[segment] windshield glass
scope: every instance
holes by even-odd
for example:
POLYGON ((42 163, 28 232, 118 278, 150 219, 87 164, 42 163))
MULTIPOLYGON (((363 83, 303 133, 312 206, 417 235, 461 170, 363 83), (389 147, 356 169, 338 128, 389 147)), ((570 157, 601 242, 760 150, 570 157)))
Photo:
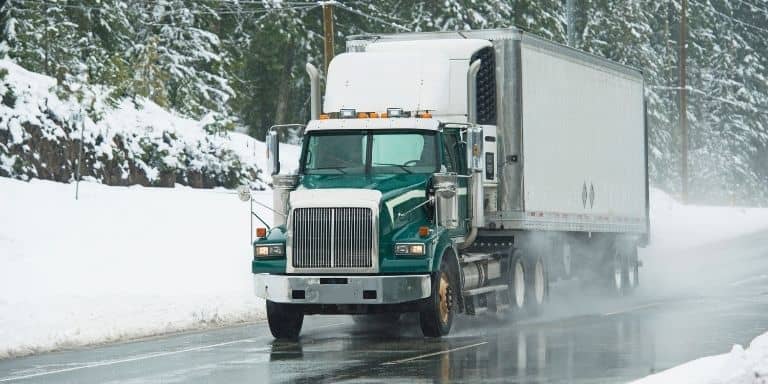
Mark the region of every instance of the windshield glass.
POLYGON ((304 174, 350 174, 373 173, 431 173, 437 170, 437 152, 434 132, 416 131, 335 131, 333 132, 311 132, 306 139, 305 151, 302 166, 304 174))

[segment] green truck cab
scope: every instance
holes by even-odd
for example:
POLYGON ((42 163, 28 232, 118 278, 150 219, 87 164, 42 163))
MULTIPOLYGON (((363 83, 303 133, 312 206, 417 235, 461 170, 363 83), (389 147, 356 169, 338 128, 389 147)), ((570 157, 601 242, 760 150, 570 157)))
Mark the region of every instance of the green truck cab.
MULTIPOLYGON (((255 241, 252 270, 256 277, 257 294, 268 299, 268 317, 279 321, 270 323, 276 337, 296 337, 300 317, 306 314, 365 314, 425 311, 439 291, 433 288, 440 275, 441 266, 450 271, 445 274, 454 287, 458 287, 458 264, 455 238, 464 238, 469 230, 466 225, 441 226, 435 220, 433 175, 440 172, 467 175, 466 149, 460 128, 447 128, 432 119, 402 117, 397 119, 398 128, 392 129, 390 118, 366 118, 354 120, 354 129, 334 130, 334 118, 311 123, 305 133, 299 170, 286 211, 292 212, 285 224, 272 228, 265 237, 255 241)), ((457 221, 465 223, 468 216, 466 178, 456 178, 457 221)), ((450 329, 451 318, 442 317, 440 325, 433 313, 432 323, 423 324, 426 334, 437 336, 450 329)), ((450 284, 443 289, 445 296, 451 288, 450 284)))

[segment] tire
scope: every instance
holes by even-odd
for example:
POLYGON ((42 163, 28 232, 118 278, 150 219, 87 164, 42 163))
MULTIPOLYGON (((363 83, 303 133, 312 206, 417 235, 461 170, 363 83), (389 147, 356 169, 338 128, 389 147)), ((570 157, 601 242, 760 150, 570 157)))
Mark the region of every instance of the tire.
POLYGON ((637 248, 633 245, 627 248, 627 252, 626 263, 627 263, 625 280, 626 284, 625 293, 632 293, 639 285, 639 264, 637 258, 637 248))
POLYGON ((610 250, 610 257, 608 261, 608 275, 607 279, 609 283, 611 293, 618 296, 625 296, 631 294, 636 287, 638 282, 638 265, 636 261, 636 248, 632 248, 624 244, 620 240, 616 240, 610 250))
POLYGON ((457 298, 456 296, 459 291, 457 275, 446 259, 450 255, 444 254, 439 271, 433 275, 431 293, 430 297, 425 300, 421 307, 419 315, 420 321, 420 325, 422 332, 425 337, 439 337, 447 335, 450 331, 457 306, 457 298))
POLYGON ((549 291, 548 282, 548 276, 545 261, 540 257, 536 256, 529 259, 528 268, 528 272, 526 282, 526 309, 528 313, 535 315, 540 313, 547 300, 549 291))
POLYGON ((292 304, 286 304, 267 301, 267 315, 270 331, 275 339, 297 339, 300 333, 303 324, 304 314, 300 305, 292 304))
POLYGON ((515 252, 510 258, 509 269, 505 280, 508 286, 507 295, 507 303, 509 306, 510 310, 513 314, 522 312, 527 308, 526 282, 527 268, 519 254, 519 252, 515 252))

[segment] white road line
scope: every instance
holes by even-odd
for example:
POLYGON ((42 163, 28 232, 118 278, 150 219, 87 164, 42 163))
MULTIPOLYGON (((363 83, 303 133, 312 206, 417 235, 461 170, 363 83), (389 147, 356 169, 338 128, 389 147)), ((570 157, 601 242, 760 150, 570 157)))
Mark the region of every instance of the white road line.
POLYGON ((471 348, 477 347, 488 343, 486 340, 486 342, 482 342, 464 346, 442 351, 426 354, 404 359, 386 362, 380 365, 393 365, 411 361, 416 360, 422 359, 428 357, 446 354, 456 351, 471 348))
POLYGON ((344 325, 347 323, 333 323, 335 324, 330 324, 321 326, 313 327, 312 330, 316 329, 329 328, 344 325))
POLYGON ((643 309, 645 309, 661 305, 663 304, 662 302, 659 302, 655 303, 651 303, 622 310, 613 312, 604 313, 603 316, 610 316, 614 315, 627 313, 643 309))
MULTIPOLYGON (((0 378, 0 382, 5 382, 32 378, 74 371, 90 368, 100 367, 138 361, 167 356, 202 350, 212 348, 235 344, 255 341, 257 339, 244 339, 207 345, 179 350, 142 355, 129 358, 101 362, 63 369, 43 372, 20 376, 12 376, 0 378)), ((256 351, 266 351, 271 348, 261 348, 256 351)))

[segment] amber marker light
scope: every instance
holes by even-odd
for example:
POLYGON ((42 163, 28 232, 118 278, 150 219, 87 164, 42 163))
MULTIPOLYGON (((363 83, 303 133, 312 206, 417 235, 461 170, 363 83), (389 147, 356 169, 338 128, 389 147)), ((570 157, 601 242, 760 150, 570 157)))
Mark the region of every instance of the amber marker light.
POLYGON ((427 237, 429 233, 429 227, 425 226, 421 226, 418 230, 418 233, 420 237, 427 237))
POLYGON ((327 120, 331 117, 327 114, 320 114, 319 116, 319 120, 327 120))
POLYGON ((266 237, 267 233, 267 229, 263 227, 260 227, 256 229, 256 235, 259 239, 260 238, 266 237))

